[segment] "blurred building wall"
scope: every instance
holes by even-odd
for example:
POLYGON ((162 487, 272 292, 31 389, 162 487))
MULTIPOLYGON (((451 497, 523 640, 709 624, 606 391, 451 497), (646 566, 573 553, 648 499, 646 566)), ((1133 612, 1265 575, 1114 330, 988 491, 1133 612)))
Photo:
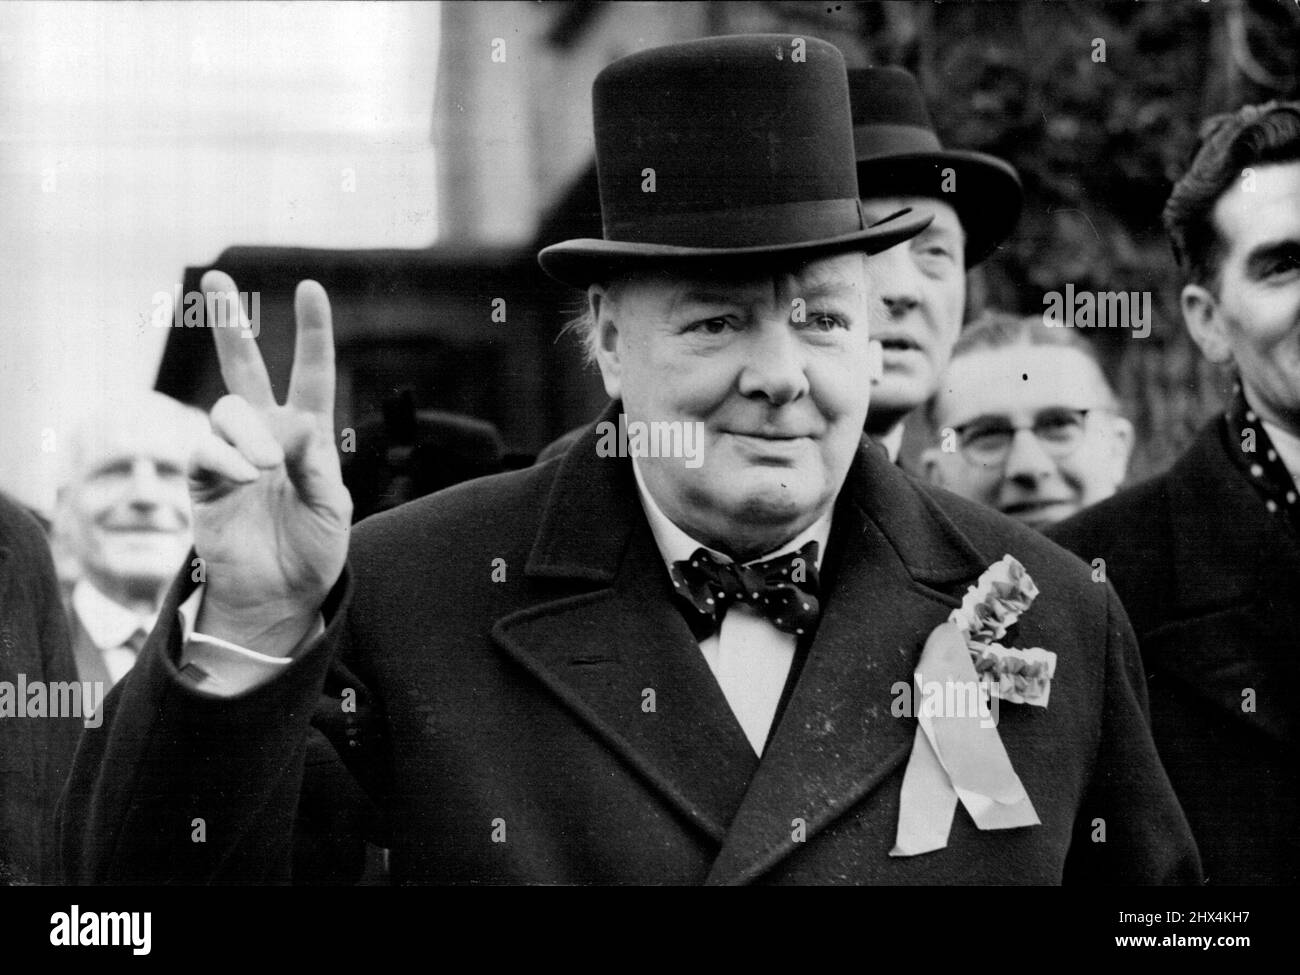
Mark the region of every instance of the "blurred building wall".
POLYGON ((230 244, 297 244, 321 247, 416 247, 431 244, 437 233, 435 155, 430 136, 438 46, 439 6, 432 3, 58 3, 0 3, 0 418, 0 488, 47 512, 52 502, 61 434, 83 413, 110 408, 124 391, 151 387, 167 333, 150 321, 156 294, 171 292, 188 264, 207 264, 230 244))

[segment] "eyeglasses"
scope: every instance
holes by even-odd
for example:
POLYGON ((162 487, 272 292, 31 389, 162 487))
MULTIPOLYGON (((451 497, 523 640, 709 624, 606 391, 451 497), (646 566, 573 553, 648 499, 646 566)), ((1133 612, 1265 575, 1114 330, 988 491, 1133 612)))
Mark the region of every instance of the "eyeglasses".
POLYGON ((1058 460, 1067 457, 1077 449, 1083 441, 1088 415, 1099 410, 1061 408, 1046 409, 1038 413, 1031 425, 1013 425, 1004 418, 980 418, 956 428, 959 450, 969 463, 990 467, 1005 464, 1017 431, 1030 429, 1048 456, 1058 460))

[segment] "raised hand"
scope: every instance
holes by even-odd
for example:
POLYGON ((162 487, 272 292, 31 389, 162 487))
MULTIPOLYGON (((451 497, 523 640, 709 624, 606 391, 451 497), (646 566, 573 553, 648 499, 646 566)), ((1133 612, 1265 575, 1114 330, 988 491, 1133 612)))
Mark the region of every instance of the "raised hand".
POLYGON ((241 327, 213 328, 221 370, 228 392, 211 410, 211 430, 195 451, 189 469, 196 552, 204 563, 207 584, 197 630, 270 655, 286 655, 313 626, 321 604, 344 568, 353 503, 343 483, 333 427, 335 376, 331 315, 326 291, 316 281, 300 281, 295 296, 296 344, 287 403, 277 405, 263 359, 251 335, 231 277, 211 270, 202 279, 210 322, 239 323, 241 327))

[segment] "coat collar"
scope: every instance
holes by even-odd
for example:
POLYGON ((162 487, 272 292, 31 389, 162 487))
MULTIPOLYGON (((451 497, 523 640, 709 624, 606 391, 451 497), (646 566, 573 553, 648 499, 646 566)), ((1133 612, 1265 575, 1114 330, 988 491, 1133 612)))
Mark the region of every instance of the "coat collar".
POLYGON ((1300 740, 1300 719, 1293 704, 1294 687, 1300 682, 1300 606, 1295 597, 1300 579, 1300 545, 1264 507, 1258 494, 1229 456, 1222 421, 1209 424, 1166 476, 1172 547, 1167 569, 1172 572, 1170 622, 1159 628, 1160 642, 1173 648, 1159 663, 1228 713, 1293 748, 1300 740), (1257 698, 1254 712, 1242 708, 1244 688, 1254 689, 1257 698))
MULTIPOLYGON (((1255 601, 1260 591, 1274 588, 1278 583, 1274 563, 1277 558, 1300 567, 1295 542, 1265 509, 1259 496, 1227 455, 1222 421, 1207 425, 1167 474, 1172 541, 1173 589, 1177 614, 1187 616, 1255 601)), ((1289 593, 1299 575, 1286 580, 1289 593)))
MULTIPOLYGON (((952 589, 977 577, 987 562, 925 494, 878 450, 860 449, 837 502, 831 542, 838 563, 818 631, 787 707, 761 761, 753 755, 681 614, 672 603, 671 586, 638 499, 630 460, 598 458, 594 427, 561 458, 524 573, 533 579, 563 581, 553 598, 498 621, 492 634, 503 651, 527 668, 634 770, 719 847, 708 881, 727 884, 755 878, 798 847, 793 821, 803 821, 802 839, 809 839, 883 781, 908 755, 915 727, 891 714, 891 689, 898 680, 909 684, 925 636, 960 602, 952 589), (654 711, 646 710, 646 690, 653 691, 654 711)), ((617 420, 617 402, 600 419, 617 420)))

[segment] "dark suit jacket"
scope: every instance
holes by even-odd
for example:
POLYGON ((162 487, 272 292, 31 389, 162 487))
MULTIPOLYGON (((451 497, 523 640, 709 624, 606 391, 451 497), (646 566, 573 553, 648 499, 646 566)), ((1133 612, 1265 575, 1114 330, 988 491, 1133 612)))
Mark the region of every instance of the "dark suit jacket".
POLYGON ((893 468, 879 451, 861 450, 836 507, 824 614, 786 709, 761 761, 752 753, 671 594, 671 585, 638 500, 629 460, 597 458, 594 431, 556 461, 456 487, 370 519, 354 530, 349 568, 325 605, 328 635, 272 682, 234 700, 204 699, 177 677, 174 610, 191 586, 178 581, 142 659, 109 698, 105 728, 87 733, 63 806, 64 852, 77 881, 289 880, 289 836, 300 791, 319 801, 343 801, 303 786, 304 739, 314 718, 383 812, 395 882, 720 883, 1055 883, 1063 880, 1168 883, 1200 878, 1194 845, 1150 740, 1135 645, 1117 598, 1068 553, 995 513, 930 490, 893 468), (1002 707, 1000 734, 1043 822, 1037 827, 982 833, 959 809, 947 849, 913 858, 892 858, 902 778, 917 723, 890 715, 894 682, 910 683, 923 642, 984 568, 1008 551, 1021 558, 1043 592, 1019 626, 1019 645, 1048 647, 1060 655, 1049 708, 1002 707), (207 823, 207 843, 190 842, 191 821, 207 823), (1091 842, 1102 819, 1106 842, 1091 842))
MULTIPOLYGON (((52 882, 57 879, 53 824, 55 804, 68 773, 81 726, 79 718, 0 716, 0 883, 52 882)), ((16 696, 21 675, 29 687, 35 681, 62 682, 76 679, 60 597, 50 556, 43 533, 37 523, 5 498, 0 496, 0 681, 16 696)))
POLYGON ((1119 592, 1136 630, 1149 683, 1154 736, 1197 839, 1210 884, 1296 884, 1300 878, 1300 545, 1265 509, 1262 500, 1227 454, 1226 425, 1221 420, 1207 426, 1180 460, 1163 476, 1122 493, 1058 526, 1051 535, 1088 561, 1103 557, 1108 577, 1119 592))

